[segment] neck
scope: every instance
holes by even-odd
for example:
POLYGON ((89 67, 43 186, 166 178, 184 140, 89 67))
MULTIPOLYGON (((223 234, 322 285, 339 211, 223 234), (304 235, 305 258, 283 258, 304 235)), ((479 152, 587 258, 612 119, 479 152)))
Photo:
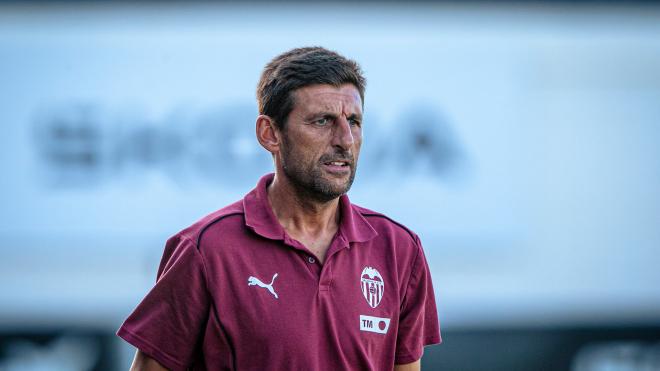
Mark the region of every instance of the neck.
POLYGON ((277 173, 268 188, 268 198, 273 209, 275 215, 279 222, 287 232, 294 237, 317 237, 328 233, 333 234, 337 231, 340 219, 339 204, 339 197, 326 202, 321 202, 309 198, 302 192, 297 191, 285 176, 278 176, 277 173))

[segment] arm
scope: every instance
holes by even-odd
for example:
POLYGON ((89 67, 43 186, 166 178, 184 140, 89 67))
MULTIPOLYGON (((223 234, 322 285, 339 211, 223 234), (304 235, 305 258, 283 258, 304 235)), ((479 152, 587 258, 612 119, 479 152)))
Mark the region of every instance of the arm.
POLYGON ((203 333, 206 325, 211 299, 206 284, 206 275, 203 258, 195 243, 184 236, 177 235, 168 240, 159 270, 158 280, 154 286, 117 331, 117 335, 138 349, 132 367, 133 371, 148 370, 184 370, 194 362, 198 341, 203 333), (157 361, 161 367, 156 367, 150 357, 157 361))
POLYGON ((414 237, 417 248, 417 253, 413 260, 409 277, 399 316, 399 330, 397 334, 397 345, 395 353, 395 371, 419 371, 421 367, 421 359, 424 353, 424 345, 439 344, 442 340, 440 336, 438 318, 430 271, 418 238, 414 237))
POLYGON ((166 371, 168 370, 155 360, 150 357, 138 349, 130 369, 130 371, 166 371))
POLYGON ((394 370, 397 371, 420 371, 421 369, 421 364, 420 359, 416 361, 411 363, 405 364, 399 364, 395 365, 394 370))

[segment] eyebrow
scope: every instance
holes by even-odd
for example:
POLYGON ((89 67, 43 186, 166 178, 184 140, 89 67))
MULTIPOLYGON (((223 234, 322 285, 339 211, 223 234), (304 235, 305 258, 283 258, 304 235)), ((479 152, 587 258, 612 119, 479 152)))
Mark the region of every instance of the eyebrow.
MULTIPOLYGON (((307 121, 322 117, 325 118, 337 118, 338 115, 336 113, 327 111, 323 111, 307 115, 304 120, 307 121)), ((362 120, 362 115, 360 114, 355 114, 355 113, 348 116, 347 115, 347 119, 355 119, 362 120)))
POLYGON ((335 113, 327 111, 321 111, 323 112, 318 112, 312 113, 306 116, 304 120, 307 121, 313 120, 319 118, 324 118, 328 117, 332 118, 336 118, 337 116, 335 113))

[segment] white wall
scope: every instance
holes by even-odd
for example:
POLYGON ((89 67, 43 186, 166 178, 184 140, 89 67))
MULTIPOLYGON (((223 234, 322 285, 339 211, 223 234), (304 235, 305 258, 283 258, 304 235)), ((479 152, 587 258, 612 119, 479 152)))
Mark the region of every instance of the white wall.
POLYGON ((270 165, 251 137, 255 112, 254 90, 261 69, 274 55, 295 46, 322 45, 360 61, 368 79, 364 148, 357 182, 350 194, 353 201, 388 214, 421 234, 433 273, 443 327, 489 324, 546 324, 657 321, 660 317, 660 251, 660 146, 660 8, 585 6, 382 5, 376 4, 246 6, 226 4, 166 5, 0 5, 0 121, 3 131, 0 192, 0 326, 51 326, 68 323, 115 328, 151 286, 165 238, 209 212, 243 196, 270 165), (95 129, 90 151, 97 155, 91 166, 61 166, 48 153, 85 153, 89 141, 48 130, 60 126, 95 129), (414 151, 415 132, 430 136, 438 153, 414 151))

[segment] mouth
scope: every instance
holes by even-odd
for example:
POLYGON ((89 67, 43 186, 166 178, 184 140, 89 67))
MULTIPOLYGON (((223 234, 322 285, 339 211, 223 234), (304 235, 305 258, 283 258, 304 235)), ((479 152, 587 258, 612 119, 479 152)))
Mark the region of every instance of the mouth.
POLYGON ((323 162, 324 167, 329 173, 344 174, 349 173, 351 168, 351 162, 347 160, 335 160, 323 162))
POLYGON ((349 163, 345 161, 332 161, 330 162, 326 162, 325 165, 334 166, 349 166, 349 163))

